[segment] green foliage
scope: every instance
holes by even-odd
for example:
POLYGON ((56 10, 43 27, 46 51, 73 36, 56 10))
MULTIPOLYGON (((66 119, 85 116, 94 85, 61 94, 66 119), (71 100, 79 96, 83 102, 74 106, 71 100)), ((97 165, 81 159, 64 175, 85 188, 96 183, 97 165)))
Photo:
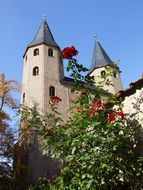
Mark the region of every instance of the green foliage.
POLYGON ((37 123, 35 124, 28 122, 36 128, 39 133, 39 137, 43 145, 43 150, 44 154, 48 153, 49 147, 51 150, 51 156, 57 158, 63 162, 63 168, 60 175, 55 180, 43 181, 41 179, 39 186, 33 189, 67 190, 75 190, 116 189, 131 189, 138 190, 142 188, 143 180, 142 172, 143 162, 143 155, 138 152, 139 142, 137 131, 140 131, 141 135, 143 132, 137 121, 128 119, 122 112, 122 106, 116 97, 112 95, 105 99, 100 96, 103 91, 102 86, 108 83, 109 85, 108 77, 114 72, 118 72, 118 67, 114 64, 107 67, 106 74, 103 78, 104 80, 98 84, 96 88, 93 85, 93 78, 87 75, 83 76, 81 73, 87 70, 83 66, 79 65, 76 59, 70 58, 67 70, 72 71, 71 75, 75 81, 74 91, 79 91, 86 92, 87 96, 80 96, 75 100, 73 108, 71 111, 69 120, 65 123, 60 119, 61 115, 57 111, 57 104, 52 104, 51 114, 44 116, 38 114, 30 119, 35 119, 37 123))
POLYGON ((39 181, 37 185, 29 187, 29 190, 49 190, 50 186, 49 185, 49 181, 46 180, 48 179, 43 178, 39 178, 39 181))

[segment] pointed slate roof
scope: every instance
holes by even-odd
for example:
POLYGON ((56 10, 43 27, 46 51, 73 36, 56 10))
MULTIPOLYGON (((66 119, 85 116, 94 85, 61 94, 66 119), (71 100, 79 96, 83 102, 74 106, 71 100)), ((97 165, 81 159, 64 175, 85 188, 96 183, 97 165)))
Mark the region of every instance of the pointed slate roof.
POLYGON ((45 44, 53 46, 59 48, 59 47, 55 41, 50 29, 45 18, 44 18, 40 26, 36 35, 34 39, 28 46, 29 47, 30 47, 41 44, 45 44))
POLYGON ((95 41, 95 44, 93 52, 92 63, 90 68, 88 72, 89 74, 95 70, 96 68, 103 67, 103 66, 111 64, 112 62, 111 60, 105 51, 102 47, 100 43, 97 41, 95 41))

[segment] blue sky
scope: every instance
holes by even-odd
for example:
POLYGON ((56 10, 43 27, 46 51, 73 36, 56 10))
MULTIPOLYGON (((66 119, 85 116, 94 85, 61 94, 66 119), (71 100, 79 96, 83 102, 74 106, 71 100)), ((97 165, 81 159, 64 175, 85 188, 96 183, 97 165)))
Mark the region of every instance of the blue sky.
POLYGON ((112 60, 117 61, 119 60, 119 66, 122 71, 122 75, 121 75, 124 87, 127 87, 130 82, 139 79, 143 71, 143 0, 74 0, 70 1, 64 0, 0 0, 0 50, 0 72, 5 72, 8 78, 14 78, 20 82, 22 81, 23 54, 27 46, 33 39, 42 20, 43 15, 46 15, 47 20, 56 41, 62 49, 66 46, 75 45, 79 52, 80 52, 78 56, 79 62, 90 68, 94 43, 94 36, 95 34, 105 50, 112 60))

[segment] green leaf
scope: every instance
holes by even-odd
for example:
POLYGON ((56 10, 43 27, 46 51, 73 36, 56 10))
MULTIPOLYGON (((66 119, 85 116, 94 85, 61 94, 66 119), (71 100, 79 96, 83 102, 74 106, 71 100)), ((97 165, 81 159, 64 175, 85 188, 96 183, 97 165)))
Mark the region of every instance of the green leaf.
POLYGON ((76 149, 76 147, 73 147, 72 150, 72 154, 74 154, 76 149))

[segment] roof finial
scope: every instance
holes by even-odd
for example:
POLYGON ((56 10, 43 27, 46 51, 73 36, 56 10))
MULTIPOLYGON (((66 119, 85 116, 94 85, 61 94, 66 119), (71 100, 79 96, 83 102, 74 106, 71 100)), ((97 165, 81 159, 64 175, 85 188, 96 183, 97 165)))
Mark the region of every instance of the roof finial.
POLYGON ((97 35, 96 34, 94 35, 95 41, 97 41, 97 35))
POLYGON ((43 20, 46 20, 46 15, 43 15, 43 20))

